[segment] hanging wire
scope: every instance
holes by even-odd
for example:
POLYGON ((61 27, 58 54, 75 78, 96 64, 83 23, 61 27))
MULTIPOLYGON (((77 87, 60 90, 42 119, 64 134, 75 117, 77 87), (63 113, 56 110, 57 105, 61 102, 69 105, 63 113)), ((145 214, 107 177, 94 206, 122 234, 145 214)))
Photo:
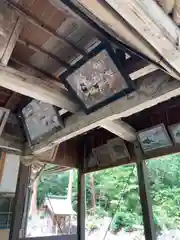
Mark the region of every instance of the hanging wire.
POLYGON ((121 202, 121 201, 123 198, 123 193, 124 193, 126 189, 129 184, 130 178, 132 177, 135 167, 136 166, 134 166, 130 174, 129 175, 129 176, 125 185, 124 184, 123 192, 120 198, 117 206, 114 213, 108 226, 104 236, 103 239, 104 240, 106 239, 108 232, 110 228, 110 226, 111 226, 117 211, 119 209, 121 202))

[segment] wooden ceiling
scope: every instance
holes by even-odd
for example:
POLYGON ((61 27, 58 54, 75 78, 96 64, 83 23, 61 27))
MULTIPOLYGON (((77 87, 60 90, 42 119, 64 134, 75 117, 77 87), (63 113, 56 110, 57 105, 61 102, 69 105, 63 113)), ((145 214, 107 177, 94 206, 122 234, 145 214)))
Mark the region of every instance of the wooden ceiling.
MULTIPOLYGON (((87 49, 97 40, 95 31, 60 2, 55 0, 45 0, 41 1, 37 0, 33 0, 23 1, 25 0, 13 1, 9 0, 0 4, 2 5, 1 9, 7 13, 2 15, 4 21, 0 21, 0 28, 5 29, 4 37, 1 33, 0 40, 0 45, 2 50, 5 46, 8 37, 9 39, 12 29, 12 23, 18 21, 18 17, 21 16, 22 25, 22 29, 13 51, 8 65, 16 69, 34 76, 46 79, 47 78, 59 81, 58 77, 70 66, 75 59, 86 55, 87 49)), ((15 94, 11 91, 0 87, 0 106, 9 108, 13 111, 17 111, 17 106, 23 102, 25 103, 29 101, 29 98, 22 96, 17 93, 15 94)))

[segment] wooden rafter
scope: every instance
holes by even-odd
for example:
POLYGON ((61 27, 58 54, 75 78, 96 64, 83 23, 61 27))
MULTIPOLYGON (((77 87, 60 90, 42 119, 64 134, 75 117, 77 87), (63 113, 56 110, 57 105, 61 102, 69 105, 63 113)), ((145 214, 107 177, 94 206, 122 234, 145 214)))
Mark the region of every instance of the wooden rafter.
POLYGON ((37 52, 43 53, 44 54, 51 58, 64 67, 67 68, 69 67, 69 64, 62 60, 57 56, 46 50, 40 47, 35 45, 35 44, 29 42, 22 39, 18 39, 18 42, 37 52))
POLYGON ((34 147, 34 153, 39 153, 45 151, 53 146, 69 139, 75 137, 84 133, 101 125, 106 120, 112 121, 118 119, 129 116, 135 113, 151 107, 161 102, 168 100, 173 97, 180 95, 180 82, 161 72, 155 72, 151 75, 140 79, 135 82, 136 86, 138 90, 134 92, 128 96, 115 101, 112 103, 102 108, 97 111, 87 115, 82 112, 78 112, 66 119, 65 124, 65 128, 57 132, 50 137, 47 138, 39 144, 34 147))
POLYGON ((36 17, 34 16, 24 9, 23 9, 21 5, 10 0, 4 0, 7 4, 16 10, 20 15, 25 17, 27 21, 28 21, 39 28, 60 40, 63 43, 70 46, 79 53, 84 56, 86 56, 86 53, 84 51, 68 40, 63 36, 59 34, 53 30, 49 27, 43 22, 36 17))
POLYGON ((129 4, 124 0, 119 1, 111 0, 115 3, 121 5, 120 3, 122 2, 127 11, 120 9, 125 14, 129 14, 129 17, 135 17, 138 19, 137 22, 141 21, 142 16, 146 15, 147 19, 149 15, 154 15, 154 18, 150 18, 146 21, 142 21, 141 28, 144 22, 144 29, 140 28, 136 31, 138 26, 135 24, 136 20, 131 21, 131 24, 127 24, 121 16, 119 16, 119 11, 115 12, 105 1, 87 0, 78 0, 76 1, 72 0, 75 5, 91 19, 95 22, 102 28, 106 30, 110 34, 116 38, 124 42, 133 48, 142 53, 150 59, 159 64, 172 76, 180 80, 180 76, 177 71, 178 59, 178 50, 176 47, 176 43, 178 38, 179 32, 176 34, 177 27, 172 22, 170 18, 168 18, 159 6, 154 7, 154 5, 157 5, 153 0, 150 0, 151 5, 155 11, 150 8, 148 4, 148 0, 141 2, 143 1, 128 0, 129 4), (170 64, 164 61, 164 55, 157 51, 158 45, 161 50, 168 48, 170 49, 165 52, 169 55, 169 60, 175 64, 170 64), (140 6, 144 6, 142 14, 136 14, 133 7, 133 1, 136 7, 140 6), (158 34, 154 34, 156 31, 156 27, 153 26, 158 24, 158 27, 164 26, 163 29, 167 29, 168 34, 166 31, 162 31, 162 35, 159 34, 159 28, 158 30, 158 34), (152 43, 156 40, 159 39, 159 41, 155 48, 152 43), (149 20, 152 24, 153 30, 148 26, 149 20), (170 41, 171 36, 174 41, 174 46, 170 41), (161 39, 162 43, 167 42, 162 48, 161 46, 161 39), (151 9, 148 14, 145 11, 151 9), (169 27, 165 27, 165 21, 169 27), (177 56, 177 61, 175 61, 175 56, 177 56), (146 37, 142 37, 143 34, 147 36, 146 37), (132 14, 128 13, 132 10, 132 14), (143 30, 147 28, 149 31, 143 30))
POLYGON ((107 130, 111 132, 121 138, 125 140, 130 142, 134 142, 136 139, 136 131, 130 126, 126 123, 120 120, 116 120, 112 121, 105 121, 101 124, 101 128, 102 127, 107 130))
POLYGON ((18 17, 13 30, 9 40, 7 46, 1 59, 1 63, 4 65, 7 65, 8 63, 14 48, 17 40, 21 31, 23 24, 24 18, 22 17, 18 17))
POLYGON ((75 112, 78 108, 77 104, 73 102, 73 101, 69 95, 68 91, 64 89, 60 83, 53 81, 45 81, 39 78, 31 76, 28 75, 12 68, 1 66, 0 67, 0 86, 11 90, 15 92, 17 92, 23 95, 31 97, 56 106, 61 108, 65 108, 71 112, 75 112))
MULTIPOLYGON (((148 39, 149 44, 162 56, 162 59, 165 59, 171 67, 175 69, 180 74, 180 68, 179 61, 180 63, 179 45, 180 31, 179 29, 165 12, 158 5, 155 1, 151 0, 143 0, 145 1, 137 0, 119 0, 121 1, 113 0, 106 0, 107 3, 127 22, 132 28, 136 30, 139 35, 144 39, 148 39)), ((163 60, 159 63, 162 64, 163 60)))
POLYGON ((38 75, 43 75, 44 79, 48 81, 50 80, 50 81, 54 80, 52 81, 59 81, 59 79, 58 79, 54 76, 46 71, 39 68, 33 65, 28 62, 25 62, 21 60, 19 60, 15 58, 11 57, 11 59, 10 59, 12 62, 17 64, 23 67, 25 67, 25 69, 29 69, 36 73, 38 75))
POLYGON ((3 133, 1 137, 0 135, 0 149, 4 149, 7 153, 8 152, 20 155, 23 153, 24 145, 22 141, 18 138, 15 137, 15 136, 5 133, 3 133))

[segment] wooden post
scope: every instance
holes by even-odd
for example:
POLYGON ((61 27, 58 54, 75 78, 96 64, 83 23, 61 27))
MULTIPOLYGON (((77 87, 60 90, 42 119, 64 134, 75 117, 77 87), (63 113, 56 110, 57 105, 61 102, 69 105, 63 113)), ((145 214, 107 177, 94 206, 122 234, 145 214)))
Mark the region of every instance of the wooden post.
POLYGON ((24 18, 22 17, 18 17, 16 22, 14 26, 14 28, 9 39, 5 50, 1 60, 1 63, 6 66, 8 63, 14 48, 21 31, 23 24, 24 18))
POLYGON ((28 186, 30 177, 30 167, 27 167, 22 164, 20 164, 19 172, 16 190, 13 208, 11 223, 10 228, 9 240, 17 240, 19 239, 19 235, 22 223, 22 221, 24 210, 25 202, 27 191, 28 186))
POLYGON ((142 210, 144 225, 144 229, 145 239, 148 240, 156 240, 155 227, 153 219, 152 205, 151 200, 149 195, 148 182, 148 173, 145 160, 144 161, 144 156, 138 142, 135 142, 134 146, 134 150, 136 155, 137 163, 137 170, 139 187, 140 203, 141 201, 142 210))
POLYGON ((82 169, 79 169, 78 172, 78 205, 77 222, 77 232, 78 240, 85 240, 85 175, 82 171, 82 169))
POLYGON ((94 214, 95 212, 96 203, 95 196, 94 180, 94 176, 93 173, 94 172, 90 173, 90 180, 91 194, 91 204, 92 210, 91 214, 94 214))

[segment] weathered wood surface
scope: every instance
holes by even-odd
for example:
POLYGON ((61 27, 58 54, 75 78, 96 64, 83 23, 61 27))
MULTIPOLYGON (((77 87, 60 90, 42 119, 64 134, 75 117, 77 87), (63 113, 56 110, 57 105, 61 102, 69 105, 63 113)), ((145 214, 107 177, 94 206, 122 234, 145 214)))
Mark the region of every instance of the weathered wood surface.
POLYGON ((0 60, 2 60, 7 48, 14 30, 14 28, 18 19, 18 17, 17 13, 13 10, 7 7, 7 4, 3 1, 1 1, 0 4, 0 60))
POLYGON ((48 138, 44 139, 40 144, 35 145, 33 150, 36 154, 47 150, 55 145, 82 134, 101 125, 105 120, 110 120, 110 121, 129 116, 135 113, 151 107, 159 103, 170 99, 173 97, 180 95, 180 82, 161 72, 154 72, 151 76, 147 76, 143 78, 136 81, 136 85, 137 91, 134 92, 96 111, 88 115, 81 111, 80 111, 69 117, 65 121, 65 128, 57 132, 48 138))
POLYGON ((7 152, 13 153, 19 155, 21 155, 23 152, 24 146, 23 142, 19 139, 15 137, 14 136, 9 134, 3 133, 1 137, 0 138, 0 148, 7 152))
POLYGON ((8 63, 14 48, 17 40, 20 34, 23 24, 24 18, 18 17, 13 29, 10 37, 8 41, 8 43, 1 59, 1 63, 6 66, 8 63))
POLYGON ((0 136, 1 136, 3 131, 8 118, 10 111, 9 109, 3 108, 1 106, 0 110, 3 114, 1 119, 0 122, 0 136))
POLYGON ((155 1, 151 0, 105 0, 125 21, 129 23, 131 27, 137 31, 144 40, 145 38, 163 58, 175 69, 180 73, 180 53, 179 49, 180 41, 179 43, 180 34, 180 30, 176 25, 158 5, 155 1))
POLYGON ((59 107, 64 108, 72 112, 76 111, 78 107, 73 101, 66 90, 64 89, 63 88, 62 84, 52 80, 53 81, 44 81, 43 79, 31 76, 9 67, 5 67, 1 65, 0 66, 0 86, 30 97, 37 99, 42 101, 59 107))
POLYGON ((146 240, 154 240, 156 239, 156 235, 154 219, 153 216, 152 203, 149 190, 150 187, 149 182, 148 175, 148 171, 146 163, 144 160, 145 158, 138 142, 137 141, 134 145, 134 150, 136 157, 137 162, 136 163, 138 179, 139 189, 140 201, 142 209, 142 213, 144 225, 144 232, 146 240))
POLYGON ((23 238, 25 239, 22 238, 18 240, 35 240, 33 239, 40 240, 77 240, 77 235, 65 235, 61 236, 53 236, 43 237, 29 238, 23 238))
POLYGON ((23 215, 27 190, 29 183, 30 179, 30 175, 31 171, 30 167, 27 167, 21 164, 20 165, 17 184, 16 190, 15 197, 13 204, 12 216, 11 223, 10 227, 9 240, 15 240, 19 239, 19 235, 22 224, 23 215))
POLYGON ((107 130, 111 132, 121 138, 127 141, 132 142, 136 140, 136 132, 131 126, 124 122, 120 120, 115 120, 113 121, 105 121, 101 124, 101 128, 102 127, 107 130))
MULTIPOLYGON (((105 1, 87 0, 78 0, 73 3, 76 4, 91 18, 99 25, 107 31, 118 39, 121 40, 138 51, 149 57, 149 59, 161 64, 162 67, 167 71, 174 77, 180 79, 179 74, 174 70, 175 64, 173 64, 173 67, 165 62, 164 61, 160 52, 156 50, 155 46, 152 44, 151 39, 161 37, 162 43, 163 45, 161 45, 161 41, 159 41, 157 47, 160 49, 164 49, 160 46, 163 46, 165 41, 169 44, 165 46, 165 50, 171 45, 172 48, 169 50, 169 54, 171 54, 171 49, 175 49, 176 47, 177 38, 174 39, 174 35, 178 36, 175 31, 176 29, 171 25, 176 26, 172 21, 155 2, 146 0, 146 1, 135 1, 127 0, 115 1, 119 6, 123 2, 122 6, 121 11, 114 11, 105 1), (151 26, 151 36, 142 37, 142 35, 146 29, 141 30, 138 24, 140 20, 149 30, 149 22, 151 23, 154 21, 154 25, 158 25, 156 28, 160 27, 162 22, 163 30, 163 36, 158 34, 156 35, 156 30, 152 23, 151 26), (130 17, 134 17, 139 18, 137 22, 133 18, 132 24, 127 24, 118 13, 122 11, 126 13, 125 6, 127 9, 127 15, 130 12, 130 17), (146 6, 146 10, 149 10, 148 14, 143 8, 142 14, 136 15, 136 10, 135 6, 141 6, 147 2, 156 7, 152 9, 150 6, 146 6), (157 15, 155 21, 148 17, 149 12, 152 14, 157 15), (169 36, 172 37, 172 31, 173 33, 173 43, 169 42, 169 36), (142 17, 145 15, 145 22, 142 17), (135 4, 134 2, 139 2, 135 4), (165 26, 167 22, 167 26, 165 26), (157 11, 156 6, 158 9, 157 11), (130 10, 131 8, 132 12, 130 10)), ((176 56, 180 52, 176 50, 176 56)), ((172 53, 171 57, 175 57, 172 53)), ((180 31, 177 28, 177 33, 180 31)))

